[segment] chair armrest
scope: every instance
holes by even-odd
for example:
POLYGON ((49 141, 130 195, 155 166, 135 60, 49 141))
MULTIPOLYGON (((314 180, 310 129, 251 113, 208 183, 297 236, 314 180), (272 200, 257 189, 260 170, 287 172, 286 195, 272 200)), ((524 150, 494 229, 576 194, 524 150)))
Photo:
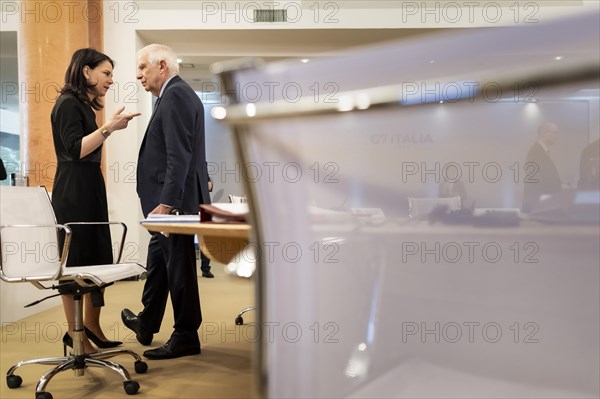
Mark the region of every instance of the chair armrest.
POLYGON ((113 263, 120 263, 125 242, 127 231, 127 227, 124 222, 110 221, 108 222, 73 222, 65 223, 65 226, 76 225, 120 225, 122 228, 122 234, 117 257, 116 261, 113 263))
MULTIPOLYGON (((53 280, 57 280, 61 278, 63 268, 67 261, 71 240, 71 230, 68 226, 59 224, 19 224, 15 225, 0 225, 0 230, 8 228, 51 228, 65 230, 65 238, 61 255, 61 257, 57 272, 51 275, 44 275, 28 277, 9 277, 5 275, 3 270, 2 261, 0 261, 0 279, 7 282, 33 282, 53 280)), ((40 284, 36 284, 37 287, 40 284)))

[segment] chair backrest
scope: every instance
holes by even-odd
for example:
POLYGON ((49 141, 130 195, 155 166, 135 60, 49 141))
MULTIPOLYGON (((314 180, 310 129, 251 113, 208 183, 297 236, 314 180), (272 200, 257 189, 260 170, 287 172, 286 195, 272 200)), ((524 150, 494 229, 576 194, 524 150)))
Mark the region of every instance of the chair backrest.
POLYGON ((410 197, 408 198, 409 204, 409 216, 412 218, 416 218, 427 217, 431 211, 440 206, 446 206, 448 211, 453 211, 461 209, 461 205, 460 196, 455 197, 435 198, 420 198, 410 197))
POLYGON ((0 186, 0 277, 7 282, 24 281, 39 281, 50 280, 59 275, 61 265, 61 261, 55 215, 48 195, 44 187, 30 187, 0 186))

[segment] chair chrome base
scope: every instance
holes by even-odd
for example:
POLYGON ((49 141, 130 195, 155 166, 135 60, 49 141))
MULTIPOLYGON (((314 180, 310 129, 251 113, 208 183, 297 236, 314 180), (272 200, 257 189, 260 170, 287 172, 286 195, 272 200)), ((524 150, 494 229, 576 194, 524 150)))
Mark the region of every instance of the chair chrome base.
POLYGON ((136 373, 141 374, 146 372, 148 368, 147 364, 134 352, 129 350, 121 349, 110 350, 88 354, 83 353, 83 327, 82 296, 78 294, 73 296, 75 307, 75 326, 73 336, 73 352, 69 356, 46 358, 33 359, 19 362, 11 367, 7 373, 6 379, 8 387, 12 389, 19 387, 22 383, 22 378, 18 375, 14 374, 17 369, 23 366, 34 364, 55 365, 55 367, 44 374, 39 380, 36 387, 36 399, 53 399, 52 395, 44 390, 54 376, 61 372, 69 370, 74 370, 76 376, 83 376, 85 367, 98 367, 107 368, 114 371, 120 375, 122 379, 125 392, 130 395, 136 394, 140 387, 139 383, 131 379, 127 370, 119 364, 105 359, 120 355, 131 355, 135 360, 134 366, 136 373))
POLYGON ((127 350, 111 350, 84 355, 73 355, 64 357, 42 358, 23 361, 19 362, 11 367, 8 371, 6 377, 8 388, 16 388, 20 386, 22 382, 21 377, 15 374, 15 371, 22 366, 34 364, 53 365, 57 366, 47 372, 40 378, 36 387, 36 399, 52 399, 52 395, 48 392, 45 392, 45 388, 53 377, 59 373, 69 370, 75 370, 76 375, 80 376, 84 374, 83 370, 87 367, 102 367, 110 369, 114 371, 120 375, 123 381, 125 393, 132 395, 136 393, 139 389, 139 383, 131 379, 129 372, 121 365, 105 359, 113 357, 121 354, 130 355, 135 359, 134 365, 136 373, 145 373, 147 370, 147 364, 134 352, 127 350))
POLYGON ((238 325, 244 325, 243 314, 247 312, 256 309, 253 307, 248 307, 246 308, 245 308, 239 313, 235 319, 235 324, 238 325))

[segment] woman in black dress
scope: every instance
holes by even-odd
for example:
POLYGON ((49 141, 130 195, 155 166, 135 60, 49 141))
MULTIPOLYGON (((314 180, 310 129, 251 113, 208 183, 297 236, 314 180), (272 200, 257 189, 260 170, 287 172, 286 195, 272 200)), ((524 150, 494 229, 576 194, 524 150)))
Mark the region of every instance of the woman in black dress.
MULTIPOLYGON (((52 193, 52 202, 58 223, 77 222, 108 222, 108 211, 105 185, 100 166, 103 142, 115 131, 127 127, 128 122, 140 113, 123 113, 124 107, 118 110, 108 122, 98 129, 95 110, 101 110, 104 105, 102 99, 113 83, 112 74, 114 63, 109 57, 93 49, 79 49, 74 53, 65 75, 65 82, 51 114, 51 124, 57 160, 57 168, 52 193)), ((109 264, 113 263, 112 246, 109 229, 107 225, 74 226, 67 266, 80 266, 109 264)), ((108 340, 101 329, 99 320, 102 303, 102 291, 84 295, 84 323, 86 335, 100 348, 114 347, 122 343, 108 340)), ((74 322, 74 302, 72 297, 63 295, 62 300, 68 324, 68 330, 63 339, 65 345, 72 346, 72 341, 74 322)), ((95 351, 89 340, 84 338, 84 352, 89 353, 95 351)))

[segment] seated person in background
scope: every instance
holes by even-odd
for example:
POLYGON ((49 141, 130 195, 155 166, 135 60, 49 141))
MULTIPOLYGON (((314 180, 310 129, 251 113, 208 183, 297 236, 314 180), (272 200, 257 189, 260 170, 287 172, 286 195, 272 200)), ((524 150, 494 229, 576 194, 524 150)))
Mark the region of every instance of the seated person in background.
POLYGON ((581 153, 578 189, 585 190, 600 190, 600 139, 599 139, 587 145, 581 153))
POLYGON ((561 180, 557 169, 552 159, 549 154, 549 148, 556 143, 558 136, 558 126, 550 122, 545 122, 539 126, 537 140, 529 150, 526 161, 525 168, 530 171, 528 164, 533 163, 535 167, 535 171, 524 184, 524 188, 522 208, 522 212, 530 212, 540 200, 541 196, 555 194, 561 190, 561 180))
POLYGON ((459 180, 460 181, 453 182, 442 180, 439 187, 439 197, 442 198, 460 197, 461 209, 467 208, 467 195, 465 186, 463 182, 459 180))

